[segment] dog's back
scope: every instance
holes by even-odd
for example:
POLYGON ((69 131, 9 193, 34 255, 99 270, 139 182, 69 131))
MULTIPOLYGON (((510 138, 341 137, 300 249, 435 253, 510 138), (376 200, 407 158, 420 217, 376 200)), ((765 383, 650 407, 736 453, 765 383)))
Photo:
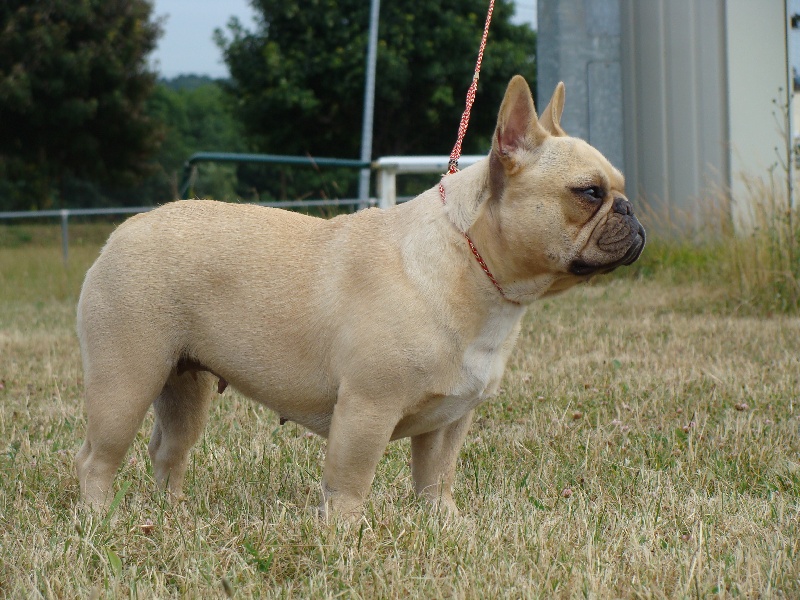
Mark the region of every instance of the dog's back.
POLYGON ((279 390, 292 384, 292 405, 297 403, 297 372, 289 368, 292 364, 302 372, 311 395, 320 396, 320 386, 327 385, 321 371, 327 370, 325 346, 333 343, 331 325, 348 307, 338 306, 340 296, 325 286, 368 287, 371 275, 368 263, 359 270, 348 269, 336 257, 337 231, 350 225, 351 218, 328 221, 280 210, 207 201, 180 201, 128 220, 113 233, 98 259, 86 275, 78 307, 78 332, 89 380, 97 365, 104 370, 132 369, 131 361, 147 359, 149 377, 164 382, 169 372, 184 358, 219 374, 246 393, 259 396, 268 383, 274 391, 269 405, 286 412, 279 390), (275 360, 268 364, 253 354, 253 348, 267 348, 275 360), (260 373, 264 376, 254 384, 252 373, 260 373), (311 327, 295 327, 298 322, 316 324, 311 327))

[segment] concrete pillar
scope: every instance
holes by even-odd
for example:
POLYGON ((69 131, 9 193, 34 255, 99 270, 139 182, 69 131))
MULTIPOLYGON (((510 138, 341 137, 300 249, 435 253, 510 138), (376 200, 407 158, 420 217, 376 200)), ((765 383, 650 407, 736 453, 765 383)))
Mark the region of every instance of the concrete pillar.
POLYGON ((537 79, 537 109, 541 112, 548 101, 556 84, 561 80, 565 83, 567 100, 562 125, 569 134, 586 140, 600 150, 616 166, 624 172, 622 75, 621 71, 620 0, 538 0, 537 79))
POLYGON ((748 221, 750 189, 755 185, 780 188, 782 194, 792 193, 790 148, 784 114, 789 102, 786 0, 538 0, 538 106, 541 111, 557 81, 565 81, 567 100, 562 124, 569 134, 584 138, 603 152, 626 175, 626 192, 631 199, 639 199, 658 209, 679 210, 685 215, 701 214, 697 207, 708 206, 708 198, 730 193, 734 201, 734 215, 739 223, 748 221))

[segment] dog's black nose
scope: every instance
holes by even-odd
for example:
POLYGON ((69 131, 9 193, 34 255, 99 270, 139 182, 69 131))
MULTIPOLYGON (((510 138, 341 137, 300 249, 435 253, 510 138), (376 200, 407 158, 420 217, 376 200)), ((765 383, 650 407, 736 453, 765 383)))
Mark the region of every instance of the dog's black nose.
POLYGON ((614 199, 612 207, 613 212, 620 214, 625 216, 633 214, 633 208, 630 202, 626 199, 622 197, 618 197, 614 199))

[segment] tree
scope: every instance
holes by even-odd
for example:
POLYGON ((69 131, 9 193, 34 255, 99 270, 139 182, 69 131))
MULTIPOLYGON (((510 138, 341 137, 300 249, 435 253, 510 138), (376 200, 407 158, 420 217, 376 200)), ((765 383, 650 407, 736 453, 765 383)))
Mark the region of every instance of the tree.
POLYGON ((0 194, 0 200, 7 208, 33 209, 62 204, 65 188, 76 181, 122 184, 132 184, 150 169, 149 159, 157 149, 161 138, 161 125, 145 114, 145 103, 155 84, 155 73, 149 70, 146 59, 161 33, 160 24, 152 19, 152 6, 149 0, 6 0, 0 6, 0 176, 4 181, 0 194))
MULTIPOLYGON (((235 19, 228 24, 227 34, 218 30, 215 35, 233 77, 228 89, 237 102, 237 111, 257 150, 273 153, 344 157, 359 155, 369 3, 361 0, 252 0, 260 19, 256 31, 247 30, 235 19)), ((381 3, 373 155, 420 153, 450 153, 473 70, 488 4, 485 0, 399 0, 381 3)), ((512 24, 513 6, 509 0, 497 0, 465 151, 487 151, 501 99, 510 76, 520 72, 535 87, 535 33, 526 25, 512 24)))
MULTIPOLYGON (((232 113, 229 100, 218 82, 209 78, 189 75, 159 82, 147 104, 147 112, 155 120, 165 124, 164 140, 155 158, 157 165, 157 172, 147 180, 143 194, 155 202, 165 202, 176 198, 184 163, 191 154, 201 151, 240 152, 246 150, 242 129, 232 113)), ((236 197, 236 179, 235 166, 210 163, 199 166, 201 173, 194 191, 199 196, 221 199, 231 199, 236 197)))

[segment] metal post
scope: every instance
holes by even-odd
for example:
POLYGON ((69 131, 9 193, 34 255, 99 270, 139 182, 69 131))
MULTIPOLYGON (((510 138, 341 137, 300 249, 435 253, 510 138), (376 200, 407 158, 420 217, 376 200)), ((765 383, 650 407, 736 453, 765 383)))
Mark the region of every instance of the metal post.
POLYGON ((378 178, 379 176, 379 193, 378 206, 383 209, 389 208, 396 205, 396 180, 397 170, 392 168, 379 169, 378 178))
POLYGON ((795 93, 794 86, 794 77, 792 61, 792 31, 795 27, 795 17, 789 14, 788 2, 784 7, 786 34, 785 32, 786 44, 785 49, 787 60, 786 71, 787 69, 786 122, 787 179, 788 193, 788 213, 791 236, 791 225, 792 212, 795 208, 795 194, 794 179, 796 167, 795 162, 797 155, 794 138, 794 117, 792 107, 795 93))
POLYGON ((68 259, 68 246, 69 242, 68 237, 68 225, 69 211, 66 209, 60 209, 61 227, 62 249, 63 262, 66 266, 68 259))
MULTIPOLYGON (((375 79, 380 0, 371 0, 369 35, 367 53, 363 117, 362 126, 361 161, 370 163, 372 151, 374 101, 375 79)), ((368 206, 370 175, 370 168, 361 169, 359 183, 359 191, 360 209, 368 206)))

